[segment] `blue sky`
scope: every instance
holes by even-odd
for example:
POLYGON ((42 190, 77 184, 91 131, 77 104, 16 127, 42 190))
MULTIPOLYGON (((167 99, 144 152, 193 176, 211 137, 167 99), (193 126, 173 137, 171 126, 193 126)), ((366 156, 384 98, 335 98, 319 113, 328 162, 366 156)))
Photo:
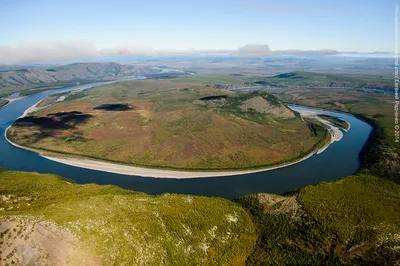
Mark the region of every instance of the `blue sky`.
POLYGON ((192 48, 197 50, 236 49, 247 44, 268 44, 272 50, 293 49, 313 50, 318 49, 335 49, 341 51, 357 51, 361 52, 393 50, 394 8, 396 1, 388 0, 322 0, 247 1, 243 0, 185 0, 143 0, 139 1, 117 0, 110 1, 100 0, 0 0, 0 46, 14 47, 21 44, 47 42, 84 42, 92 45, 97 49, 117 47, 151 47, 161 50, 192 48))

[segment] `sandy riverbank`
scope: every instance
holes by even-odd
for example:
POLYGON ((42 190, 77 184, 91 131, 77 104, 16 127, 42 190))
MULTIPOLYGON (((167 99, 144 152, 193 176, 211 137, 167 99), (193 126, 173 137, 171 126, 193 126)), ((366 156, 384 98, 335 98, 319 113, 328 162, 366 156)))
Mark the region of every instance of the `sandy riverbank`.
POLYGON ((202 172, 170 170, 155 169, 131 166, 86 159, 68 158, 60 158, 42 155, 41 156, 47 159, 71 166, 106 172, 128 175, 158 178, 174 178, 178 179, 195 178, 215 177, 224 176, 228 176, 248 174, 268 171, 285 167, 296 164, 313 156, 317 152, 313 152, 297 161, 290 163, 273 167, 254 170, 223 171, 217 172, 202 172))
POLYGON ((200 178, 224 176, 228 176, 248 174, 268 171, 290 166, 301 162, 309 158, 319 152, 317 151, 313 152, 306 156, 296 161, 282 165, 266 168, 251 170, 225 171, 217 172, 203 172, 187 171, 169 170, 155 169, 125 165, 100 161, 85 159, 56 157, 45 155, 37 150, 19 145, 10 141, 7 137, 7 133, 8 127, 5 131, 5 139, 12 145, 19 148, 34 152, 47 159, 53 161, 67 165, 94 170, 119 174, 137 176, 159 178, 173 178, 177 179, 200 178))
POLYGON ((40 100, 30 107, 24 111, 24 113, 18 118, 22 118, 26 116, 30 113, 40 110, 42 108, 37 107, 38 104, 44 100, 45 99, 42 99, 40 100))
MULTIPOLYGON (((319 117, 317 112, 307 111, 298 111, 301 115, 303 117, 313 118, 318 120, 328 126, 329 133, 331 134, 331 142, 323 147, 296 161, 281 165, 259 169, 247 170, 211 172, 201 171, 189 171, 167 170, 138 167, 101 161, 87 159, 58 157, 46 155, 37 150, 21 146, 10 141, 7 137, 7 133, 8 127, 5 131, 5 139, 11 144, 17 147, 37 153, 41 156, 49 160, 68 165, 83 168, 100 171, 126 175, 160 178, 173 178, 177 179, 196 178, 227 176, 239 175, 255 173, 273 170, 293 165, 301 162, 311 157, 316 154, 320 154, 327 149, 329 145, 336 141, 340 141, 344 134, 338 128, 333 126, 327 121, 319 117)), ((38 110, 37 105, 41 102, 39 101, 26 110, 20 118, 25 116, 30 113, 38 110)))
MULTIPOLYGON (((321 113, 307 110, 297 110, 300 114, 302 118, 304 117, 314 119, 326 125, 331 136, 331 140, 330 143, 328 143, 323 147, 317 151, 317 154, 319 154, 326 150, 332 143, 340 141, 342 139, 343 135, 342 131, 337 127, 328 121, 318 116, 321 113)), ((350 131, 351 124, 350 123, 346 121, 349 125, 348 129, 342 129, 347 133, 349 129, 350 131)))

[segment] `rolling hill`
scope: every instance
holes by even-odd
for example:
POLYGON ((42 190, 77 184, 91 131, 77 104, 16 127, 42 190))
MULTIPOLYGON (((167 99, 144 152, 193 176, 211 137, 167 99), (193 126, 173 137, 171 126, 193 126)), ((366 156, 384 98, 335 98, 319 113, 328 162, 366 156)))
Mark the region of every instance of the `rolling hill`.
POLYGON ((36 89, 46 89, 77 85, 81 83, 85 83, 112 80, 126 76, 141 75, 155 73, 159 73, 160 71, 153 68, 132 66, 128 65, 123 65, 115 63, 76 63, 67 65, 47 68, 41 67, 22 68, 4 71, 0 71, 0 96, 6 96, 16 91, 20 91, 36 89))

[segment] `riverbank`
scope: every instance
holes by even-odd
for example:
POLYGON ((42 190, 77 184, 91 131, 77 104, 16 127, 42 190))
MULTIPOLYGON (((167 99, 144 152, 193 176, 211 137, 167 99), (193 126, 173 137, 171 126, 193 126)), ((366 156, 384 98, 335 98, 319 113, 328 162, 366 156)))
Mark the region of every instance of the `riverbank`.
MULTIPOLYGON (((331 136, 331 141, 328 143, 323 147, 317 151, 317 154, 320 154, 326 150, 332 143, 337 142, 341 140, 343 136, 343 134, 339 128, 333 125, 328 121, 320 117, 318 112, 306 110, 295 110, 301 114, 302 119, 305 118, 314 119, 322 123, 329 128, 327 129, 331 136)), ((347 133, 349 129, 350 131, 350 126, 351 124, 347 121, 345 122, 347 122, 349 126, 347 130, 343 129, 347 133)))
POLYGON ((69 157, 59 157, 47 155, 43 151, 19 145, 7 138, 8 127, 5 131, 4 136, 8 143, 18 148, 30 151, 35 153, 46 159, 70 166, 117 174, 146 177, 159 178, 167 178, 182 179, 197 178, 218 177, 227 176, 242 175, 262 172, 269 171, 290 166, 301 162, 311 157, 316 154, 322 149, 326 149, 326 146, 320 149, 314 151, 302 158, 293 162, 285 164, 269 167, 258 169, 248 170, 226 171, 205 172, 201 171, 167 170, 132 166, 102 161, 69 157))
MULTIPOLYGON (((181 170, 159 169, 140 167, 120 164, 111 162, 96 160, 68 157, 64 157, 49 155, 44 151, 18 145, 7 138, 7 133, 9 126, 5 131, 5 139, 12 145, 16 147, 34 152, 49 160, 76 167, 94 170, 106 172, 126 175, 147 177, 160 178, 170 178, 181 179, 198 178, 215 177, 241 175, 263 172, 286 167, 299 163, 311 157, 316 154, 320 154, 324 151, 333 143, 340 140, 343 136, 343 134, 339 129, 334 127, 327 121, 317 117, 318 112, 306 111, 298 111, 303 117, 314 118, 329 127, 328 131, 331 136, 331 141, 329 142, 321 148, 316 149, 305 156, 292 162, 274 166, 257 169, 224 171, 189 171, 181 170)), ((32 112, 38 110, 37 105, 43 100, 40 100, 26 110, 20 118, 21 118, 32 112)))
POLYGON ((0 108, 4 108, 5 107, 14 101, 19 100, 25 98, 25 95, 24 97, 10 98, 0 98, 0 100, 8 101, 6 103, 0 106, 0 108))
MULTIPOLYGON (((355 109, 351 113, 339 107, 331 108, 324 107, 321 103, 316 105, 300 103, 296 103, 295 101, 288 101, 285 103, 295 107, 305 106, 304 107, 316 109, 324 111, 330 111, 339 112, 356 118, 368 124, 372 129, 366 142, 359 153, 360 167, 357 171, 361 173, 372 174, 376 176, 383 177, 396 183, 400 183, 400 167, 398 161, 398 152, 396 152, 396 144, 394 141, 395 137, 390 135, 385 129, 389 128, 390 123, 387 121, 391 121, 392 109, 388 108, 389 105, 380 106, 376 106, 367 113, 363 113, 359 110, 355 109), (392 152, 384 152, 389 146, 392 152)), ((352 125, 349 122, 349 131, 352 125)), ((364 102, 367 100, 363 99, 361 100, 364 102)))
POLYGON ((0 98, 0 108, 1 108, 9 104, 9 101, 5 99, 0 98))

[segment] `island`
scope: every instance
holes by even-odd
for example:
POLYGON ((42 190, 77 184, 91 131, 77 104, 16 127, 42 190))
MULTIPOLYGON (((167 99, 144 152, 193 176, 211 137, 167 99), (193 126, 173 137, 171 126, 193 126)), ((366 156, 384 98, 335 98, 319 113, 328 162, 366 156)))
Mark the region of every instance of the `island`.
POLYGON ((349 130, 350 128, 350 124, 346 121, 336 117, 328 115, 322 114, 319 115, 319 117, 328 121, 335 125, 340 127, 344 129, 345 130, 349 130))

